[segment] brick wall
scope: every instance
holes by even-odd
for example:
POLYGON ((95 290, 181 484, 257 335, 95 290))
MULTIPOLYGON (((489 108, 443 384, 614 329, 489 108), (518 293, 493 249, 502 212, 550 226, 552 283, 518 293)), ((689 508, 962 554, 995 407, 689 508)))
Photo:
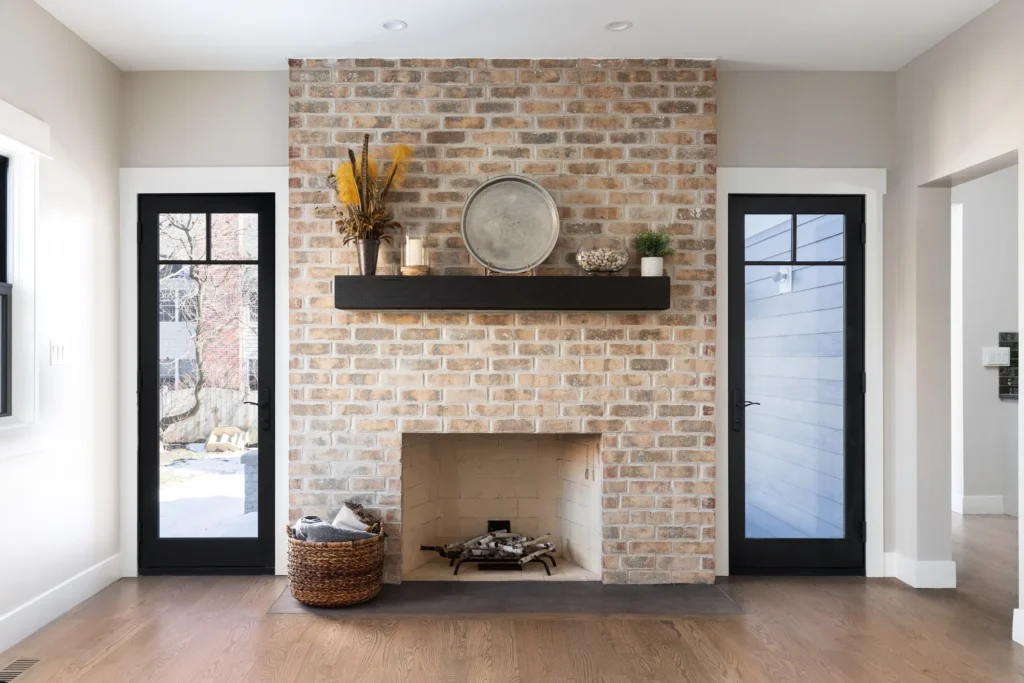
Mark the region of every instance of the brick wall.
MULTIPOLYGON (((714 496, 716 72, 714 62, 689 60, 355 60, 292 60, 290 94, 291 219, 290 223, 291 515, 333 513, 346 499, 356 498, 384 512, 390 532, 387 581, 401 578, 401 449, 403 432, 601 433, 604 581, 612 583, 707 582, 713 580, 714 496), (673 292, 671 310, 661 313, 584 313, 348 312, 333 310, 332 276, 357 272, 354 248, 344 247, 332 224, 339 211, 326 182, 335 158, 360 142, 365 131, 377 147, 403 141, 416 150, 409 178, 395 205, 398 220, 428 227, 431 264, 436 274, 482 273, 465 250, 458 230, 462 206, 470 191, 489 176, 506 173, 528 174, 551 191, 562 216, 561 239, 539 274, 575 273, 571 255, 589 234, 628 236, 652 227, 673 235, 678 254, 666 261, 673 292)), ((388 250, 377 272, 396 272, 399 254, 388 250)))

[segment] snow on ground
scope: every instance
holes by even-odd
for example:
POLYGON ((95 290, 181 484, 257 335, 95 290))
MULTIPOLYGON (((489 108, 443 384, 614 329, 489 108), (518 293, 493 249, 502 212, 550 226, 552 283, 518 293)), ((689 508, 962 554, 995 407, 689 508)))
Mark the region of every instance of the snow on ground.
POLYGON ((257 537, 257 513, 244 514, 244 468, 238 455, 226 454, 207 454, 203 457, 177 460, 161 466, 160 509, 160 534, 162 538, 203 537, 257 537))

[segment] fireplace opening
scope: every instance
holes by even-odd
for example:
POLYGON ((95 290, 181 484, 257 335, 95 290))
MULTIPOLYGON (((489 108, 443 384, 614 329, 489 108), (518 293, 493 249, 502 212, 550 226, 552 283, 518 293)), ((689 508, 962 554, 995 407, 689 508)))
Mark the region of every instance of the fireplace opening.
POLYGON ((601 495, 598 435, 403 434, 402 451, 402 580, 600 580, 602 560, 601 495))

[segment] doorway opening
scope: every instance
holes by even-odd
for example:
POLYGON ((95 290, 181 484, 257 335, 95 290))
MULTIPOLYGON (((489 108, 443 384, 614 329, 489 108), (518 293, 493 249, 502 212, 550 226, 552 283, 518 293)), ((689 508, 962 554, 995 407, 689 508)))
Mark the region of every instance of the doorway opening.
POLYGON ((1017 586, 1016 546, 1018 505, 1019 307, 1018 203, 1019 167, 1014 165, 956 184, 951 189, 951 410, 951 494, 953 555, 957 569, 957 588, 968 593, 990 597, 993 588, 1017 586))

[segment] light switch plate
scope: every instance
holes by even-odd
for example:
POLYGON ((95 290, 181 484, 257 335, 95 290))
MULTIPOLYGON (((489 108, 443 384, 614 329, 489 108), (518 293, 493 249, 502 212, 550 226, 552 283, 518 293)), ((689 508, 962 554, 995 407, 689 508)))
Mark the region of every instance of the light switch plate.
POLYGON ((64 342, 51 340, 50 345, 50 366, 61 366, 66 364, 67 360, 67 350, 64 342))
POLYGON ((1001 367, 1010 365, 1010 349, 1007 347, 983 347, 982 362, 985 367, 1001 367))

